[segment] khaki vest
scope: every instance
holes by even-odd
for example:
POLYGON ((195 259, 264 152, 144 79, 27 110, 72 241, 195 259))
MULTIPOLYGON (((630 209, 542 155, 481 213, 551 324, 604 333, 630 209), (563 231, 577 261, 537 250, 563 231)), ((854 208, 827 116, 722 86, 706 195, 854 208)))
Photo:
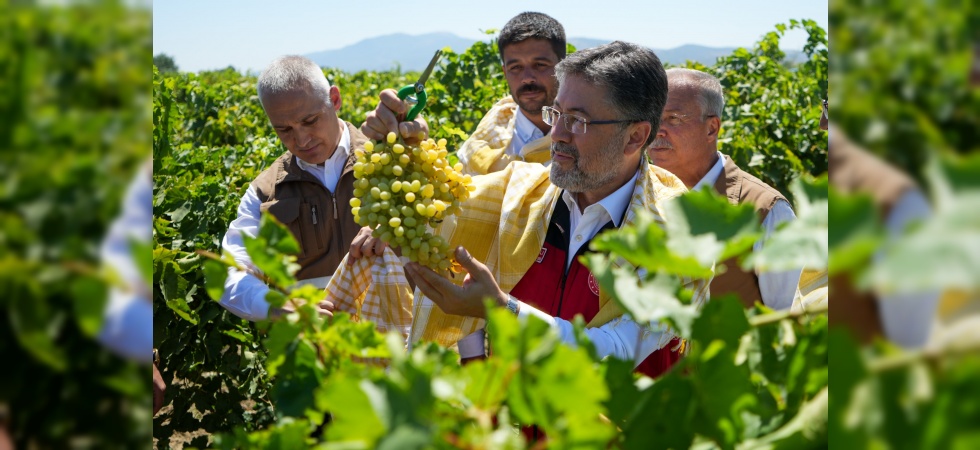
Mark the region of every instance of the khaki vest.
MULTIPOLYGON (((864 193, 871 196, 881 217, 886 218, 896 203, 907 190, 915 187, 914 183, 908 176, 869 153, 861 149, 834 130, 830 135, 828 164, 830 184, 837 190, 843 193, 864 193)), ((858 291, 847 273, 832 277, 829 281, 829 292, 838 306, 828 311, 828 321, 830 326, 843 326, 850 330, 862 344, 869 343, 875 337, 884 335, 876 298, 872 293, 858 291)))
MULTIPOLYGON (((750 174, 740 169, 731 159, 728 155, 724 155, 724 174, 718 177, 714 186, 719 193, 726 196, 730 204, 736 205, 750 202, 754 207, 761 223, 778 200, 787 201, 785 197, 776 190, 750 174)), ((716 274, 710 285, 710 292, 713 297, 729 294, 737 294, 747 308, 754 306, 755 302, 762 299, 757 276, 753 271, 745 271, 740 268, 735 258, 731 258, 717 265, 727 267, 722 274, 716 267, 716 274)))
POLYGON ((270 213, 286 226, 296 239, 300 246, 297 262, 301 267, 295 275, 298 280, 332 275, 344 256, 348 253, 352 240, 361 227, 354 222, 349 202, 353 195, 353 176, 354 150, 362 147, 368 139, 350 123, 346 123, 350 133, 350 154, 333 195, 315 176, 301 168, 292 154, 287 151, 257 177, 252 183, 261 202, 261 211, 270 213))

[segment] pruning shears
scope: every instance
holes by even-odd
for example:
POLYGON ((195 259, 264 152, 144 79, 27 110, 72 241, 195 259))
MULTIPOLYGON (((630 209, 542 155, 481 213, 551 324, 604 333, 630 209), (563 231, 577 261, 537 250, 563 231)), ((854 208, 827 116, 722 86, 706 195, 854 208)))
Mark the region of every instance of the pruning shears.
POLYGON ((415 105, 406 113, 405 121, 411 121, 425 108, 427 100, 427 96, 424 85, 433 70, 441 55, 441 49, 436 51, 430 62, 416 83, 402 87, 398 92, 398 97, 407 103, 415 105))

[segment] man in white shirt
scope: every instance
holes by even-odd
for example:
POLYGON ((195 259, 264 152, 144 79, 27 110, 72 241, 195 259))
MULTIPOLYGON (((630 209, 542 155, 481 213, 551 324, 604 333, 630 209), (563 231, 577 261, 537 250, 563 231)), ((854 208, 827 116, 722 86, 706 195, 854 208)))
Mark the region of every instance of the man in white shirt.
MULTIPOLYGON (((342 103, 339 89, 328 82, 320 68, 309 59, 298 56, 285 56, 274 61, 260 76, 257 83, 258 97, 277 135, 288 151, 275 161, 252 182, 240 203, 237 217, 230 225, 222 245, 246 271, 230 270, 221 304, 236 315, 249 320, 261 320, 269 317, 269 303, 264 299, 270 288, 254 275, 257 271, 245 250, 243 236, 257 236, 261 213, 267 211, 288 227, 300 246, 297 262, 301 267, 295 275, 300 282, 324 288, 349 248, 352 240, 360 228, 353 220, 349 203, 353 195, 353 149, 362 147, 366 139, 354 126, 339 119, 337 115, 342 103)), ((321 314, 331 314, 332 304, 324 301, 317 306, 321 314)), ((287 302, 284 311, 293 309, 287 302)))
MULTIPOLYGON (((504 73, 511 95, 500 100, 489 110, 471 136, 460 147, 456 154, 466 173, 477 175, 502 170, 509 162, 517 160, 542 163, 548 163, 550 140, 544 138, 552 128, 543 121, 541 107, 552 105, 557 89, 554 68, 566 55, 566 41, 563 26, 554 19, 542 13, 524 12, 509 20, 499 34, 498 45, 504 73)), ((391 130, 399 130, 405 139, 413 139, 427 127, 421 118, 413 122, 398 123, 396 116, 408 111, 392 89, 381 92, 381 101, 376 111, 369 113, 360 131, 370 138, 380 140, 391 130)))
MULTIPOLYGON (((718 151, 718 135, 724 103, 723 91, 719 81, 711 75, 700 71, 682 68, 667 69, 669 94, 656 138, 648 149, 651 163, 674 173, 693 191, 704 187, 713 188, 726 197, 732 204, 749 203, 754 205, 762 223, 766 239, 780 223, 795 219, 792 208, 783 195, 757 178, 739 169, 730 158, 718 151)), ((746 306, 752 306, 758 299, 774 310, 791 308, 799 281, 801 270, 778 272, 747 272, 740 269, 734 259, 719 263, 727 266, 727 271, 717 271, 710 287, 713 298, 730 293, 737 294, 746 306)), ((757 252, 764 243, 762 239, 753 246, 757 252)))

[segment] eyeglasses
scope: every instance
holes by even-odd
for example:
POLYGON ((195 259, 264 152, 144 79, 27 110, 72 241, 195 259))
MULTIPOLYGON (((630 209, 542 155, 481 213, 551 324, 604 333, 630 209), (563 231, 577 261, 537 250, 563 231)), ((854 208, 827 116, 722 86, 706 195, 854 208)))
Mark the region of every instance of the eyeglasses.
POLYGON ((545 123, 550 126, 554 126, 558 119, 563 119, 564 127, 573 134, 585 134, 589 125, 598 125, 624 123, 633 123, 638 121, 632 120, 616 120, 594 121, 589 121, 581 117, 571 114, 560 112, 551 107, 542 106, 542 117, 545 123))
MULTIPOLYGON (((691 116, 691 114, 675 114, 671 113, 673 114, 666 115, 661 118, 661 125, 666 125, 672 127, 678 127, 682 125, 687 122, 687 118, 691 116)), ((710 117, 714 117, 717 116, 713 114, 703 115, 702 120, 706 119, 710 117)))

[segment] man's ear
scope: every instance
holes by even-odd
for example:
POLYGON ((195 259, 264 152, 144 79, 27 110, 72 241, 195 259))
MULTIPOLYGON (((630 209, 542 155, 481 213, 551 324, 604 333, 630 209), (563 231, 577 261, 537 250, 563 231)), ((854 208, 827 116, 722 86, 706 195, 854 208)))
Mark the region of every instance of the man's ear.
POLYGON ((339 88, 336 86, 331 86, 329 92, 329 96, 332 104, 335 111, 339 111, 342 105, 343 100, 340 94, 339 88))
POLYGON ((629 125, 626 143, 624 149, 624 155, 630 155, 634 152, 642 151, 646 146, 647 140, 653 131, 651 123, 648 121, 643 121, 629 125))
POLYGON ((716 116, 712 116, 708 118, 708 138, 712 140, 716 140, 720 131, 720 117, 716 116))

